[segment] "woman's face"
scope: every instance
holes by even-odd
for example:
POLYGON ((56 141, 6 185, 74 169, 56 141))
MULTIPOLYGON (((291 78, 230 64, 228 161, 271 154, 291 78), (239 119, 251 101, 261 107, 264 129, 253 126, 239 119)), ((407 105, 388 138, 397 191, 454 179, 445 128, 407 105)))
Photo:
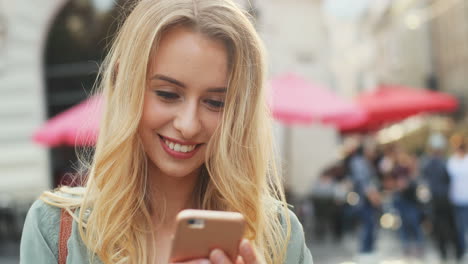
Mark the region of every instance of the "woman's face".
POLYGON ((149 172, 175 177, 183 177, 189 175, 198 175, 199 170, 204 162, 207 145, 219 123, 223 109, 227 85, 228 71, 227 52, 223 43, 206 37, 187 28, 177 27, 165 33, 160 42, 156 53, 150 59, 150 65, 144 99, 143 113, 138 132, 142 140, 149 163, 149 172))

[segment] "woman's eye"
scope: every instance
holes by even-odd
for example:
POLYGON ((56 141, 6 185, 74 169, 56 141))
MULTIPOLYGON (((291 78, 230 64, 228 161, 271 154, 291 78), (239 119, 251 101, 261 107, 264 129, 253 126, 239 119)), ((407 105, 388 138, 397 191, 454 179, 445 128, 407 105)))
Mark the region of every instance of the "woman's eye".
POLYGON ((174 100, 179 99, 180 96, 176 93, 164 91, 156 91, 157 96, 158 96, 166 100, 174 100))
POLYGON ((205 100, 205 102, 210 108, 215 110, 219 110, 223 108, 225 103, 223 102, 225 101, 214 100, 210 99, 206 99, 208 100, 205 100))

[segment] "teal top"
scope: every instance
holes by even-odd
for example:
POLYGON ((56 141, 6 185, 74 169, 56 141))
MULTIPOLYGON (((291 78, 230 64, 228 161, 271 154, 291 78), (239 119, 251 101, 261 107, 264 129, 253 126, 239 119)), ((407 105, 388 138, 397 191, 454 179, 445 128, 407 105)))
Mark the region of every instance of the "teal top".
MULTIPOLYGON (((46 264, 57 263, 58 259, 58 240, 60 225, 60 208, 49 205, 38 199, 29 210, 26 218, 21 241, 20 254, 20 264, 46 264)), ((295 215, 290 210, 291 230, 291 238, 288 245, 287 256, 285 263, 290 264, 313 264, 312 256, 305 243, 304 235, 302 226, 295 215)), ((72 227, 72 232, 67 244, 68 248, 67 264, 77 264, 88 263, 90 254, 87 249, 80 236, 78 229, 78 223, 74 221, 72 227)), ((96 258, 96 263, 102 263, 97 257, 96 258)))

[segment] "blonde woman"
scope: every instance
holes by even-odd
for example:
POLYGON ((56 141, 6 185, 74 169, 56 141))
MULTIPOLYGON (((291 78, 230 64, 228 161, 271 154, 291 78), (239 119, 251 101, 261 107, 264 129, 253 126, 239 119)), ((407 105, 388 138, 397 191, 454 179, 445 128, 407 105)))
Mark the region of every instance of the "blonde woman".
MULTIPOLYGON (((54 192, 45 192, 29 211, 24 228, 21 247, 21 263, 57 263, 58 253, 60 213, 64 207, 74 218, 68 245, 67 263, 167 263, 176 214, 186 208, 242 212, 248 224, 245 239, 239 245, 239 254, 236 263, 312 263, 311 255, 305 244, 302 228, 296 217, 288 210, 280 182, 274 164, 270 120, 265 101, 263 47, 246 14, 229 0, 142 0, 135 6, 122 26, 103 66, 99 89, 104 99, 104 112, 93 159, 88 171, 88 180, 83 188, 62 188, 54 192)), ((189 263, 231 263, 223 252, 215 248, 207 259, 195 259, 189 263)))

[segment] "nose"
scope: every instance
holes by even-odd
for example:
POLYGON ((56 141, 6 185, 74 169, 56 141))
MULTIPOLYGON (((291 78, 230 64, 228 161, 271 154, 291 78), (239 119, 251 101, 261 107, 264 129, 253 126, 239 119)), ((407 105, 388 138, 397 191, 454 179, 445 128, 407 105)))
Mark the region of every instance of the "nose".
POLYGON ((173 123, 176 130, 180 132, 184 139, 193 139, 200 132, 201 128, 201 122, 199 114, 197 110, 197 102, 188 102, 182 105, 178 111, 175 118, 173 123))

